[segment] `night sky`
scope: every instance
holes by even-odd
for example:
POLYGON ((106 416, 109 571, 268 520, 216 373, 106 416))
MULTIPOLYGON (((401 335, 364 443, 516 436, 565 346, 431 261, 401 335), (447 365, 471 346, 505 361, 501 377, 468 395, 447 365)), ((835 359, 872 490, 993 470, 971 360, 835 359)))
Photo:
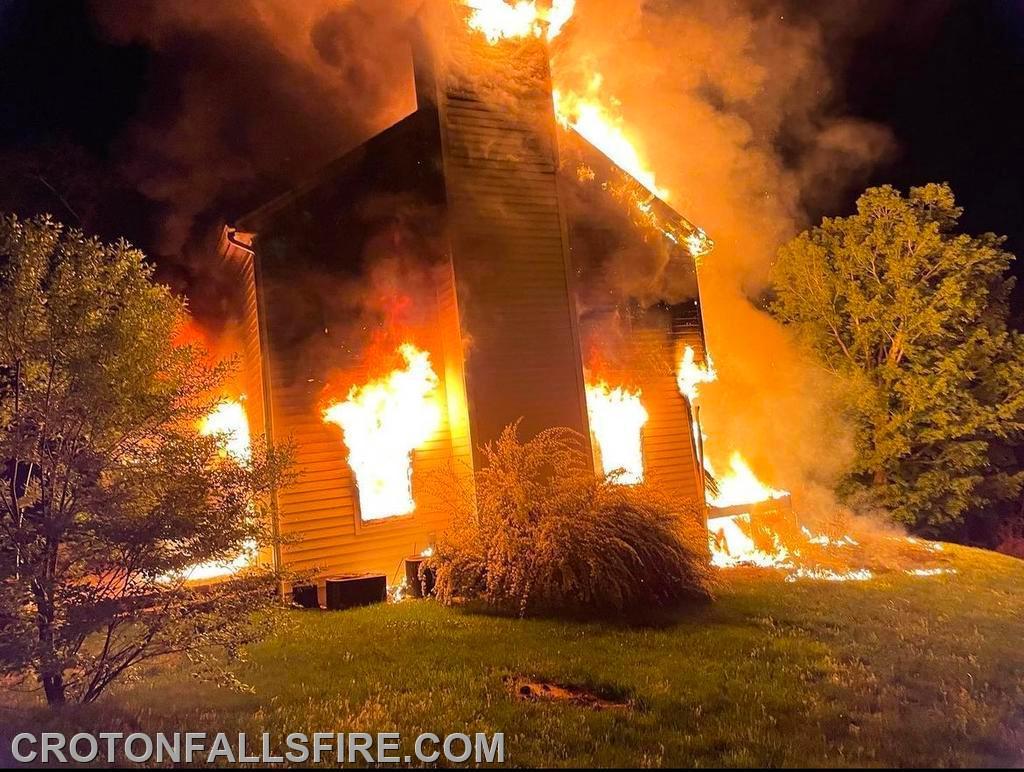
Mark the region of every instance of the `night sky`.
MULTIPOLYGON (((930 181, 949 181, 966 211, 963 223, 971 231, 991 230, 1008 236, 1008 249, 1024 255, 1024 89, 1024 3, 1017 0, 964 0, 950 3, 944 13, 918 28, 912 15, 887 14, 888 21, 873 26, 846 52, 841 87, 846 113, 888 125, 900 146, 897 155, 873 171, 870 184, 891 183, 901 188, 930 181)), ((0 0, 0 197, 0 208, 27 210, 43 207, 59 219, 70 220, 69 207, 106 238, 124 235, 158 259, 164 271, 174 275, 174 256, 161 256, 153 240, 161 209, 132 186, 119 183, 116 172, 125 129, 145 104, 174 95, 154 94, 149 51, 138 45, 112 43, 97 31, 87 1, 0 0), (65 190, 92 189, 67 207, 33 174, 47 164, 61 166, 58 186, 65 190)), ((1024 287, 1014 293, 1017 314, 1024 310, 1024 287)), ((849 212, 856 194, 852 192, 844 210, 849 212)), ((1024 278, 1024 260, 1014 270, 1024 278)))

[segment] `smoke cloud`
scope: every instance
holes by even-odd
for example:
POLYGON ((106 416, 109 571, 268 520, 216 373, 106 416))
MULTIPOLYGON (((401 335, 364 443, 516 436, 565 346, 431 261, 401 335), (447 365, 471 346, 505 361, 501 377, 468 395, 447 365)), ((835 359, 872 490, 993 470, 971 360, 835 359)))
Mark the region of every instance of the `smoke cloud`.
MULTIPOLYGON (((552 46, 553 70, 558 86, 584 93, 595 72, 603 75, 603 92, 619 101, 624 122, 670 196, 668 203, 712 235, 717 245, 700 270, 705 321, 720 380, 702 389, 702 414, 711 458, 722 469, 728 449, 739 448, 766 482, 798 492, 831 482, 849 459, 850 438, 827 398, 827 380, 762 308, 776 247, 808 224, 808 212, 837 206, 895 146, 887 129, 843 114, 839 78, 845 52, 859 34, 885 21, 885 13, 868 0, 796 4, 766 0, 578 0, 575 15, 552 46)), ((420 3, 415 0, 223 0, 213 3, 96 0, 98 24, 113 40, 144 45, 154 52, 153 97, 123 141, 124 170, 147 196, 167 205, 160 250, 175 253, 250 191, 294 184, 341 151, 405 115, 415 107, 406 25, 420 3)), ((909 3, 896 10, 902 15, 942 14, 936 3, 909 3)))
POLYGON ((895 148, 887 129, 843 115, 835 83, 843 46, 880 17, 864 3, 842 3, 844 16, 861 21, 825 26, 835 15, 829 4, 815 4, 814 18, 792 13, 788 3, 704 0, 677 2, 579 0, 575 17, 555 44, 553 68, 558 84, 582 91, 595 72, 602 73, 604 95, 618 99, 625 126, 631 129, 672 206, 708 232, 717 244, 700 269, 702 300, 708 343, 720 378, 701 389, 702 421, 708 437, 706 451, 718 470, 726 469, 729 451, 739 449, 766 483, 791 489, 807 504, 820 502, 820 492, 841 473, 850 456, 850 436, 827 397, 829 382, 762 307, 772 260, 778 246, 808 224, 808 210, 834 206, 853 188, 863 184, 869 170, 895 148))
MULTIPOLYGON (((307 178, 321 165, 409 112, 414 104, 405 27, 415 3, 371 0, 305 0, 296 3, 271 0, 218 0, 212 3, 94 0, 94 13, 100 30, 117 43, 140 45, 150 50, 149 88, 139 115, 115 149, 124 177, 164 209, 155 249, 160 255, 210 254, 198 246, 207 228, 307 178)), ((193 275, 186 279, 192 289, 209 277, 198 257, 188 262, 193 275)))

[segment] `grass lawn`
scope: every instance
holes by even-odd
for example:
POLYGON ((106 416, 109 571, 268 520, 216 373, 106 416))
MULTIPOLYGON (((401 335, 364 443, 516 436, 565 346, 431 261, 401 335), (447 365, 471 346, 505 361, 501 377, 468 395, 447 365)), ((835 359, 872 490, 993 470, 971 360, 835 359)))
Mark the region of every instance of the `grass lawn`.
POLYGON ((727 572, 717 603, 689 611, 663 626, 637 629, 609 625, 499 619, 444 609, 432 602, 412 602, 339 613, 295 612, 286 628, 253 650, 244 674, 256 693, 240 694, 189 681, 186 664, 165 662, 88 708, 73 708, 56 717, 9 694, 0 699, 18 726, 157 731, 268 731, 277 736, 296 731, 399 731, 410 738, 421 732, 504 732, 507 762, 516 765, 739 766, 808 765, 1019 765, 1024 763, 1024 562, 974 550, 950 547, 944 554, 958 573, 927 577, 887 574, 866 582, 783 582, 775 572, 748 570, 727 572), (519 676, 539 677, 629 699, 629 708, 601 711, 566 703, 520 701, 512 694, 506 680, 519 676))

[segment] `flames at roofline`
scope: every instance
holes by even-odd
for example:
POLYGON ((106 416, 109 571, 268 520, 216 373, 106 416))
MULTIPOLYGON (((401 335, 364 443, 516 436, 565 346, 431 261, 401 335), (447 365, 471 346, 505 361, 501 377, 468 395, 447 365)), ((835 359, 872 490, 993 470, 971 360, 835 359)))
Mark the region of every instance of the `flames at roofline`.
POLYGON ((618 112, 618 102, 613 99, 605 99, 602 94, 603 78, 599 72, 591 77, 585 95, 555 87, 552 94, 556 116, 561 124, 576 131, 651 193, 664 201, 668 200, 670 194, 668 190, 657 183, 655 173, 643 156, 635 139, 631 137, 623 118, 618 112))
MULTIPOLYGON (((590 74, 585 90, 579 92, 556 80, 552 93, 556 118, 562 129, 576 133, 610 160, 616 171, 636 185, 624 193, 628 203, 643 223, 656 229, 672 242, 685 248, 695 259, 710 253, 713 243, 703 230, 695 226, 666 205, 671 196, 670 190, 658 183, 653 167, 642 150, 642 143, 623 117, 619 100, 604 91, 604 79, 600 71, 590 74)), ((562 32, 575 10, 575 0, 554 0, 546 5, 532 0, 509 2, 502 0, 461 0, 467 10, 466 23, 468 28, 483 35, 490 45, 497 45, 503 41, 531 37, 553 40, 562 32)))

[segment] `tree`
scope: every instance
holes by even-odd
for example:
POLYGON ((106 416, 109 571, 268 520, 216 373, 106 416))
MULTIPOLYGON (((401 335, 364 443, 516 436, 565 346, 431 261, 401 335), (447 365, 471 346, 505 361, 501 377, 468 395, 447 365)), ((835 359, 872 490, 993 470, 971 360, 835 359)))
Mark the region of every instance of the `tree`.
POLYGON ((154 280, 152 267, 124 241, 107 245, 41 217, 26 221, 0 216, 0 640, 0 673, 36 676, 50 704, 94 700, 107 686, 145 660, 172 652, 187 656, 207 676, 264 626, 249 613, 271 601, 274 592, 265 571, 244 571, 228 581, 201 588, 185 582, 191 566, 233 560, 244 549, 267 542, 262 511, 264 497, 284 471, 286 459, 257 446, 245 460, 221 453, 225 436, 200 436, 197 422, 215 406, 231 363, 211 364, 199 344, 179 342, 188 317, 184 302, 154 280))
POLYGON ((1007 327, 1009 293, 1014 283, 1005 275, 1014 256, 1002 249, 1003 239, 990 233, 974 236, 957 232, 961 211, 948 184, 931 184, 911 190, 908 197, 888 186, 869 189, 858 199, 856 215, 827 219, 781 248, 774 269, 774 314, 793 327, 842 385, 845 403, 856 430, 857 461, 846 484, 846 492, 887 508, 896 520, 929 534, 947 533, 962 521, 967 511, 1020 494, 1022 472, 1005 463, 1005 443, 1017 439, 1024 428, 1024 339, 1007 327))

